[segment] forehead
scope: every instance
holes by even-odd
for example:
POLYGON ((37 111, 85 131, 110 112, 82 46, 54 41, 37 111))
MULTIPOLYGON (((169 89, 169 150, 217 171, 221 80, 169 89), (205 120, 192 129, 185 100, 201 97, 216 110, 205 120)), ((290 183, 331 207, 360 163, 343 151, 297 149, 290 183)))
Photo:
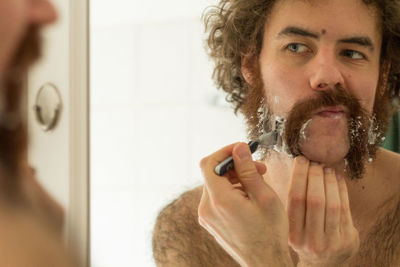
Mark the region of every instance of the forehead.
POLYGON ((362 0, 278 0, 273 7, 266 23, 265 34, 269 36, 276 34, 285 27, 292 26, 298 26, 326 35, 326 38, 338 39, 349 36, 360 35, 368 36, 378 45, 381 39, 380 21, 376 8, 371 5, 364 4, 362 0))

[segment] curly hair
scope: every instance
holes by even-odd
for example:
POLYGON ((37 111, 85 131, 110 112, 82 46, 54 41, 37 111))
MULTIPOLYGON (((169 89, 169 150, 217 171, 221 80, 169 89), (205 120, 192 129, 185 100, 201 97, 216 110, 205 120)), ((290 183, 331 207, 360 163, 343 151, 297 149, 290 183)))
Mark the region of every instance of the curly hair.
MULTIPOLYGON (((232 103, 236 113, 242 106, 246 99, 249 95, 251 87, 246 81, 241 71, 242 59, 245 56, 255 56, 257 59, 261 49, 265 22, 276 0, 220 0, 219 4, 206 10, 203 16, 206 29, 208 33, 207 44, 207 51, 210 57, 214 60, 215 66, 213 74, 213 78, 217 87, 223 89, 227 94, 227 101, 232 103)), ((400 0, 362 0, 366 5, 370 5, 377 8, 381 21, 382 40, 381 59, 381 65, 385 59, 391 64, 391 68, 387 81, 386 95, 390 98, 392 104, 391 108, 399 104, 400 74, 400 0)), ((259 71, 255 65, 255 71, 259 71)))

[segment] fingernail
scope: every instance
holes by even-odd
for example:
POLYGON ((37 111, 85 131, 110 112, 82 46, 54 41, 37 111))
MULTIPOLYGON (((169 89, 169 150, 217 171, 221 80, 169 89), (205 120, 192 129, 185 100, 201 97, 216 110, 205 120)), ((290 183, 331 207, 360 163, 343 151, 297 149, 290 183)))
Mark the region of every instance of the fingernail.
POLYGON ((307 159, 306 158, 302 156, 298 156, 297 159, 299 163, 303 164, 307 163, 307 159))
POLYGON ((314 166, 319 166, 321 165, 317 162, 311 162, 311 165, 314 166))
POLYGON ((329 174, 333 173, 333 169, 331 168, 324 168, 324 172, 325 174, 329 174))
POLYGON ((337 175, 336 177, 338 182, 339 181, 343 178, 342 177, 341 175, 337 175))
POLYGON ((245 145, 239 145, 239 147, 237 149, 237 153, 240 159, 244 160, 250 158, 251 156, 251 152, 250 154, 248 147, 247 149, 245 145))

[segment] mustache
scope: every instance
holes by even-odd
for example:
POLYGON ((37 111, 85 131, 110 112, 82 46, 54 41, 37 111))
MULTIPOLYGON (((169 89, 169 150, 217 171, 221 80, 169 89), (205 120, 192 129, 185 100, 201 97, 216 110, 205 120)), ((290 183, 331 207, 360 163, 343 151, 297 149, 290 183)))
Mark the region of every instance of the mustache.
MULTIPOLYGON (((287 118, 284 135, 284 139, 287 145, 287 148, 292 155, 297 156, 301 154, 300 141, 300 132, 304 124, 319 110, 325 107, 340 106, 344 106, 346 109, 346 116, 349 122, 357 121, 364 125, 368 124, 368 113, 361 105, 359 100, 348 92, 342 87, 338 85, 333 88, 322 91, 318 91, 315 95, 297 102, 293 107, 287 118)), ((354 140, 350 135, 348 140, 354 140)))

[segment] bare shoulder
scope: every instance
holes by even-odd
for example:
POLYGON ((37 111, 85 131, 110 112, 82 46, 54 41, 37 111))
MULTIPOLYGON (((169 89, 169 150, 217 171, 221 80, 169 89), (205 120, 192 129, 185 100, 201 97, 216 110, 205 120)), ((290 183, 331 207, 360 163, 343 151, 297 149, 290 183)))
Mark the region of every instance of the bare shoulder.
POLYGON ((382 212, 377 212, 378 221, 371 230, 363 242, 360 252, 360 262, 366 263, 358 266, 368 266, 371 262, 375 262, 375 266, 400 266, 400 197, 398 194, 387 200, 382 206, 382 212))
POLYGON ((66 248, 62 245, 62 240, 46 227, 41 220, 22 210, 12 211, 10 212, 1 205, 0 216, 0 236, 1 234, 0 250, 2 253, 2 257, 0 257, 0 266, 37 266, 48 267, 53 266, 68 267, 77 266, 77 264, 68 253, 66 248))
POLYGON ((377 155, 376 164, 377 169, 374 177, 378 182, 375 188, 375 194, 380 196, 383 201, 374 209, 376 221, 363 242, 362 248, 360 252, 360 258, 366 262, 375 262, 377 266, 400 266, 400 154, 389 151, 384 149, 380 149, 377 155))
POLYGON ((157 218, 154 229, 153 236, 153 253, 157 266, 239 266, 217 243, 212 236, 199 225, 197 211, 202 193, 203 185, 186 192, 163 208, 157 218))
POLYGON ((378 171, 379 173, 383 174, 384 178, 389 182, 392 189, 400 193, 400 154, 384 149, 380 149, 377 155, 377 159, 378 171))

